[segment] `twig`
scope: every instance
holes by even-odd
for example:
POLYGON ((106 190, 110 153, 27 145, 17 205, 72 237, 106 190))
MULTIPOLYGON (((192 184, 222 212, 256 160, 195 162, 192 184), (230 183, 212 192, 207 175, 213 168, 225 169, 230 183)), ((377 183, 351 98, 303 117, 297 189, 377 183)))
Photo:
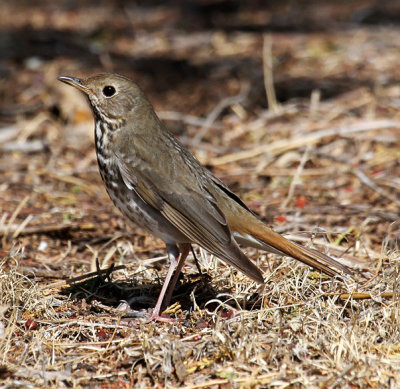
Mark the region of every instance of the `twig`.
POLYGON ((44 141, 38 140, 34 140, 30 141, 15 141, 6 143, 0 147, 2 150, 8 152, 12 152, 17 151, 25 153, 31 153, 45 150, 47 146, 44 141))
MULTIPOLYGON (((207 119, 206 119, 192 115, 184 114, 179 112, 171 111, 162 111, 157 113, 157 114, 160 118, 164 120, 177 121, 181 121, 189 125, 205 127, 209 124, 207 124, 207 119)), ((217 128, 221 128, 221 125, 215 123, 211 123, 210 127, 217 128)))
POLYGON ((198 132, 193 139, 193 145, 196 146, 199 144, 210 128, 224 109, 234 104, 238 104, 242 102, 247 97, 250 90, 250 85, 246 83, 246 84, 242 85, 240 92, 235 96, 230 96, 225 98, 220 101, 208 115, 202 127, 198 132))
MULTIPOLYGON (((113 329, 116 327, 120 328, 124 328, 128 327, 124 325, 119 322, 119 321, 115 324, 109 324, 102 322, 93 322, 81 320, 76 320, 78 321, 68 321, 64 323, 54 325, 55 328, 72 327, 82 326, 85 327, 97 327, 113 329)), ((37 321, 40 323, 42 322, 46 323, 48 322, 42 321, 37 321)))
POLYGON ((1 126, 0 137, 0 144, 5 143, 12 140, 12 139, 16 137, 18 133, 18 129, 16 125, 10 125, 12 126, 2 127, 1 126))
POLYGON ((236 153, 228 154, 224 156, 214 158, 209 161, 209 165, 216 166, 251 158, 258 156, 265 153, 280 154, 286 151, 305 146, 309 144, 312 145, 324 138, 334 136, 346 136, 350 133, 355 133, 387 128, 393 128, 400 129, 400 122, 392 120, 377 120, 373 121, 363 121, 347 126, 335 127, 313 132, 308 134, 289 139, 283 139, 256 147, 249 150, 244 150, 236 153))
POLYGON ((262 383, 265 384, 271 379, 280 374, 279 372, 272 372, 274 373, 269 373, 257 376, 250 375, 245 377, 229 379, 214 379, 201 383, 181 387, 181 389, 191 389, 204 388, 233 383, 247 383, 246 387, 256 387, 257 385, 262 383))
POLYGON ((19 235, 44 234, 52 232, 68 230, 74 230, 72 231, 81 230, 94 230, 96 226, 92 223, 69 223, 71 224, 51 225, 42 225, 38 226, 26 227, 19 231, 20 225, 12 224, 13 225, 8 225, 4 227, 0 226, 0 236, 5 236, 9 233, 14 232, 18 231, 18 234, 19 235))
POLYGON ((46 112, 39 112, 35 117, 31 119, 24 122, 23 126, 21 126, 21 130, 18 135, 17 140, 19 142, 25 142, 34 134, 42 128, 43 123, 47 122, 47 121, 52 119, 50 119, 50 113, 46 112))
POLYGON ((106 349, 109 349, 110 346, 113 342, 117 331, 121 321, 122 317, 123 316, 119 316, 118 320, 116 324, 113 332, 107 344, 106 349))
POLYGON ((316 117, 320 103, 321 95, 321 91, 318 89, 316 89, 312 91, 310 101, 310 119, 312 120, 316 119, 316 117))
MULTIPOLYGON (((24 197, 24 198, 19 204, 11 216, 6 226, 4 227, 3 232, 3 238, 2 240, 3 248, 6 244, 6 240, 8 235, 11 231, 11 227, 18 215, 22 209, 26 204, 30 198, 30 194, 24 197)), ((19 227, 19 224, 16 229, 16 231, 19 227)), ((0 230, 1 228, 3 226, 0 226, 0 230)))
POLYGON ((278 114, 280 110, 280 107, 277 101, 274 87, 273 76, 273 67, 272 44, 272 39, 270 34, 265 34, 263 37, 263 62, 264 84, 268 106, 268 107, 274 114, 278 114))
POLYGON ((62 175, 53 171, 49 170, 39 169, 34 171, 34 174, 47 176, 60 181, 80 187, 84 191, 89 194, 93 194, 96 192, 97 188, 95 185, 88 183, 81 179, 80 178, 69 175, 62 175))
POLYGON ((32 214, 29 214, 25 219, 19 226, 15 231, 12 236, 13 239, 17 238, 22 231, 24 230, 31 220, 32 220, 33 216, 32 214))
POLYGON ((374 297, 387 298, 393 298, 394 293, 392 292, 384 292, 379 294, 375 296, 367 292, 353 292, 351 293, 332 293, 324 294, 324 296, 337 296, 342 300, 347 300, 351 298, 355 300, 370 299, 374 297))
MULTIPOLYGON (((41 287, 40 286, 40 290, 56 289, 60 288, 60 289, 68 285, 71 285, 78 282, 94 277, 101 275, 106 274, 110 271, 109 267, 108 269, 103 269, 101 270, 88 273, 66 280, 62 280, 54 282, 41 287)), ((121 265, 119 266, 115 266, 112 270, 113 272, 126 269, 126 265, 121 265)))
POLYGON ((400 205, 400 200, 396 197, 382 188, 378 186, 359 169, 355 168, 351 170, 358 178, 361 182, 369 187, 380 195, 390 200, 398 205, 400 205))
MULTIPOLYGON (((66 283, 70 285, 79 281, 85 280, 94 277, 98 276, 102 276, 103 274, 108 275, 110 271, 110 267, 106 269, 97 269, 96 271, 92 272, 66 280, 66 283)), ((117 266, 113 267, 112 271, 114 271, 126 269, 126 265, 119 265, 121 266, 117 266)))
POLYGON ((355 368, 357 364, 355 363, 350 363, 337 377, 333 377, 326 382, 322 387, 329 389, 333 389, 343 378, 343 377, 349 373, 355 368))
POLYGON ((302 156, 300 163, 292 180, 289 188, 287 197, 280 207, 281 209, 285 209, 291 200, 293 196, 295 188, 299 182, 299 177, 301 176, 304 169, 304 166, 308 159, 309 153, 311 146, 307 145, 306 149, 302 156))

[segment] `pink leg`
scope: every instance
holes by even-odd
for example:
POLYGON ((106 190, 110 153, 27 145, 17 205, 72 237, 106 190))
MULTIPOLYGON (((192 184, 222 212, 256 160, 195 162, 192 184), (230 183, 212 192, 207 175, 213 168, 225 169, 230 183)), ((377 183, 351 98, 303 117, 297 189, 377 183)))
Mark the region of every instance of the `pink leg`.
POLYGON ((181 253, 179 262, 176 268, 174 276, 169 286, 168 291, 165 297, 162 305, 162 309, 165 309, 170 303, 172 296, 174 290, 180 274, 183 266, 190 250, 191 245, 189 244, 182 244, 181 247, 181 253))
POLYGON ((189 244, 181 244, 181 253, 178 262, 177 256, 173 251, 169 251, 170 262, 170 266, 167 273, 163 286, 152 314, 149 320, 155 320, 168 321, 168 319, 162 318, 160 314, 164 308, 168 305, 171 299, 174 288, 178 279, 180 273, 190 249, 191 245, 189 244), (175 269, 176 269, 174 277, 171 279, 175 269), (168 293, 166 293, 168 289, 168 293))

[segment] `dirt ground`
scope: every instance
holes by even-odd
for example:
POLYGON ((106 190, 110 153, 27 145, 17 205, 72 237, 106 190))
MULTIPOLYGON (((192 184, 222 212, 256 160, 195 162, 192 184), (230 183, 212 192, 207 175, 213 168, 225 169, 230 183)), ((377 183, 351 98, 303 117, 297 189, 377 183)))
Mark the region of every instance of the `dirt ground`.
POLYGON ((12 1, 0 1, 0 388, 145 388, 149 387, 216 388, 400 388, 400 299, 398 290, 400 267, 400 1, 283 1, 277 2, 221 0, 170 1, 12 1), (244 250, 264 270, 265 284, 263 288, 195 246, 201 274, 190 254, 166 315, 175 320, 165 323, 146 321, 160 290, 168 267, 164 243, 126 221, 108 198, 98 172, 93 140, 93 117, 84 96, 56 79, 60 74, 80 77, 106 71, 119 73, 134 79, 145 91, 161 118, 188 148, 252 208, 269 225, 292 240, 327 253, 353 268, 355 277, 328 277, 291 259, 250 249, 244 250), (126 299, 138 315, 128 314, 126 299))

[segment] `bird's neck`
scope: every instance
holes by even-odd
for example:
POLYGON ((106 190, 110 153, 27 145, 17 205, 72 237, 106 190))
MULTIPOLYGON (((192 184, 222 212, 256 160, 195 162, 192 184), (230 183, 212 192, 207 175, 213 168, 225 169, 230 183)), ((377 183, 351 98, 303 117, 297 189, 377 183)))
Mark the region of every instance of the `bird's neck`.
POLYGON ((124 123, 122 122, 100 120, 96 118, 95 123, 95 143, 97 152, 103 151, 106 149, 111 150, 114 143, 114 139, 116 135, 120 130, 124 123))

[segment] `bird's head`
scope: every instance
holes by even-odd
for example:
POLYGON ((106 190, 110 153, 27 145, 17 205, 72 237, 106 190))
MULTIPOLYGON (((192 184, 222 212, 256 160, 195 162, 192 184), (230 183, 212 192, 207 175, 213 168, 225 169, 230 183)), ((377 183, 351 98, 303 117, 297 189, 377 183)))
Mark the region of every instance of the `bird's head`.
POLYGON ((96 118, 105 121, 123 121, 133 113, 141 108, 150 104, 139 86, 129 79, 125 77, 115 74, 108 74, 100 74, 83 79, 66 76, 61 76, 57 79, 78 89, 86 94, 88 98, 96 118))

